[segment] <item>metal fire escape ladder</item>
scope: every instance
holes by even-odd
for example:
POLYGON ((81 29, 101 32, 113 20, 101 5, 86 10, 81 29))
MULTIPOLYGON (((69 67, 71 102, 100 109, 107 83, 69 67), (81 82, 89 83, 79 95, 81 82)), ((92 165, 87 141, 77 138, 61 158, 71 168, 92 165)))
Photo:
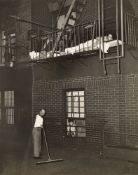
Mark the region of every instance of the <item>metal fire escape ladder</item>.
POLYGON ((120 69, 120 58, 124 57, 124 37, 123 30, 124 32, 123 23, 123 0, 119 1, 118 0, 114 0, 116 1, 116 19, 115 17, 116 23, 116 36, 117 46, 115 55, 111 56, 108 56, 108 54, 104 52, 105 43, 104 39, 105 33, 104 29, 105 27, 105 23, 104 8, 104 4, 105 0, 98 0, 98 11, 99 29, 99 39, 100 37, 99 46, 99 54, 100 60, 101 62, 102 60, 104 73, 106 76, 107 72, 107 65, 113 64, 117 64, 117 69, 119 74, 121 72, 120 69), (121 46, 121 50, 120 52, 119 37, 119 17, 120 19, 121 33, 121 37, 120 39, 122 43, 121 46), (120 6, 120 17, 119 14, 119 4, 120 6), (120 2, 120 5, 119 3, 120 2))
POLYGON ((72 2, 66 15, 63 26, 62 25, 61 31, 59 31, 55 42, 52 50, 52 54, 53 56, 56 49, 61 37, 64 30, 66 26, 70 16, 75 5, 76 0, 72 0, 72 2))
MULTIPOLYGON (((76 20, 80 19, 77 17, 80 17, 80 13, 81 14, 83 10, 87 0, 72 0, 71 4, 70 5, 66 14, 65 13, 65 18, 61 28, 57 33, 57 34, 54 44, 53 43, 52 56, 53 56, 57 48, 61 38, 65 29, 66 28, 71 29, 71 27, 75 25, 76 20), (75 16, 74 14, 75 12, 75 16)), ((66 0, 63 0, 62 5, 62 7, 60 8, 57 20, 59 20, 60 14, 62 11, 63 9, 63 12, 65 7, 66 9, 66 0)))
MULTIPOLYGON (((67 0, 62 0, 61 4, 60 2, 60 7, 58 11, 57 20, 57 22, 58 22, 61 12, 65 5, 66 1, 67 0)), ((57 23, 56 24, 57 27, 57 23)))

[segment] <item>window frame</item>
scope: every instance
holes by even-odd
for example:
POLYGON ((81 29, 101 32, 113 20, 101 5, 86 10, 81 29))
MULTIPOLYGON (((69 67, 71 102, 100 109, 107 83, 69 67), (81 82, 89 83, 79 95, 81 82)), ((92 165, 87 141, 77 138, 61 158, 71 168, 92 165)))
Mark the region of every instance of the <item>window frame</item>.
MULTIPOLYGON (((67 124, 67 120, 70 118, 75 120, 75 121, 79 120, 77 121, 81 120, 79 121, 84 121, 85 125, 84 123, 84 126, 76 126, 76 128, 84 128, 85 132, 81 132, 79 133, 84 133, 85 136, 78 136, 78 134, 75 134, 77 135, 71 138, 86 138, 87 134, 86 129, 86 109, 85 94, 85 89, 83 88, 68 88, 70 89, 66 89, 64 93, 65 101, 65 129, 66 137, 69 137, 68 133, 67 135, 68 130, 67 129, 68 125, 67 124), (79 117, 73 117, 75 116, 71 117, 68 117, 68 113, 67 108, 68 107, 67 104, 67 92, 76 92, 74 91, 80 92, 78 91, 83 91, 84 93, 83 98, 84 96, 84 104, 83 109, 84 107, 84 113, 83 111, 84 117, 82 117, 84 118, 80 117, 81 112, 80 111, 80 103, 79 106, 79 117)), ((77 133, 78 133, 77 129, 76 132, 77 133)), ((78 97, 80 97, 79 94, 78 97)), ((80 102, 79 100, 78 103, 80 102)))
POLYGON ((15 50, 16 42, 16 32, 9 33, 8 35, 5 35, 5 31, 2 30, 1 33, 1 55, 0 66, 7 66, 7 64, 11 64, 8 66, 12 67, 13 63, 14 61, 15 63, 16 57, 16 48, 15 50))
POLYGON ((0 105, 1 111, 1 117, 0 124, 4 126, 13 127, 15 126, 15 91, 12 89, 13 90, 9 89, 3 89, 5 90, 0 90, 1 96, 1 107, 0 105), (7 106, 5 104, 5 92, 11 92, 13 93, 12 100, 13 104, 12 102, 12 107, 11 104, 7 106), (6 114, 6 112, 8 112, 10 117, 13 118, 9 120, 13 122, 10 123, 8 122, 8 118, 6 114), (10 109, 9 111, 6 109, 10 109))
POLYGON ((5 117, 5 121, 7 125, 14 125, 15 123, 15 91, 13 90, 8 90, 4 91, 4 107, 5 117), (7 97, 6 95, 7 92, 7 97))

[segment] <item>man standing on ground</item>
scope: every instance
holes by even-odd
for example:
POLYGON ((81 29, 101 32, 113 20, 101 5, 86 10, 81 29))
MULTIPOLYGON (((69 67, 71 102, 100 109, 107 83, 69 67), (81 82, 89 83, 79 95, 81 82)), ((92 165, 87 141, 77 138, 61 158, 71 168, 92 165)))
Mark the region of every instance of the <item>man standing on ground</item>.
POLYGON ((41 148, 41 137, 42 133, 41 133, 43 126, 43 118, 46 112, 45 109, 41 109, 39 113, 39 114, 36 115, 35 121, 32 133, 33 135, 33 152, 34 158, 40 158, 41 148))

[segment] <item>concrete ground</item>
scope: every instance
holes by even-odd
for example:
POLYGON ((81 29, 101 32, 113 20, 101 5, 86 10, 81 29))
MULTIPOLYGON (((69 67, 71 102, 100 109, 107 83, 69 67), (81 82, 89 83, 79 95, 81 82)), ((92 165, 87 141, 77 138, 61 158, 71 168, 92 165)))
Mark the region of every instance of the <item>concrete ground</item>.
MULTIPOLYGON (((17 143, 13 142, 9 143, 1 143, 0 146, 1 147, 0 152, 0 175, 56 175, 138 175, 138 164, 133 163, 116 159, 106 158, 100 159, 99 155, 93 152, 92 148, 91 147, 87 148, 84 146, 85 147, 74 148, 76 147, 68 148, 63 146, 61 147, 55 147, 57 148, 52 147, 50 150, 51 152, 51 156, 53 159, 58 158, 62 158, 65 160, 61 162, 57 162, 46 164, 36 165, 37 161, 32 158, 32 146, 31 139, 28 141, 23 141, 19 140, 17 143)), ((43 147, 43 156, 41 160, 38 161, 48 160, 47 159, 46 152, 43 147)))

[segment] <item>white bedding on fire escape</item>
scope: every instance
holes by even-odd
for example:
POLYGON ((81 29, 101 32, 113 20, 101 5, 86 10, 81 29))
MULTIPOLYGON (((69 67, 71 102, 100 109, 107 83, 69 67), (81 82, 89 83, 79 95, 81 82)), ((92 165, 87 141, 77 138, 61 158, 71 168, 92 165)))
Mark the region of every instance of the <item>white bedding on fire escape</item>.
POLYGON ((86 51, 97 50, 101 48, 102 52, 107 53, 108 53, 109 49, 109 48, 114 47, 118 45, 122 45, 122 41, 120 40, 116 40, 108 41, 103 43, 103 42, 96 39, 92 40, 91 40, 84 42, 86 43, 82 43, 73 47, 65 48, 65 52, 61 52, 59 51, 53 54, 55 55, 52 56, 52 51, 47 52, 47 51, 36 52, 34 51, 30 52, 29 55, 31 59, 36 60, 49 58, 54 56, 54 57, 58 57, 58 56, 71 54, 73 55, 75 53, 84 52, 86 51))

